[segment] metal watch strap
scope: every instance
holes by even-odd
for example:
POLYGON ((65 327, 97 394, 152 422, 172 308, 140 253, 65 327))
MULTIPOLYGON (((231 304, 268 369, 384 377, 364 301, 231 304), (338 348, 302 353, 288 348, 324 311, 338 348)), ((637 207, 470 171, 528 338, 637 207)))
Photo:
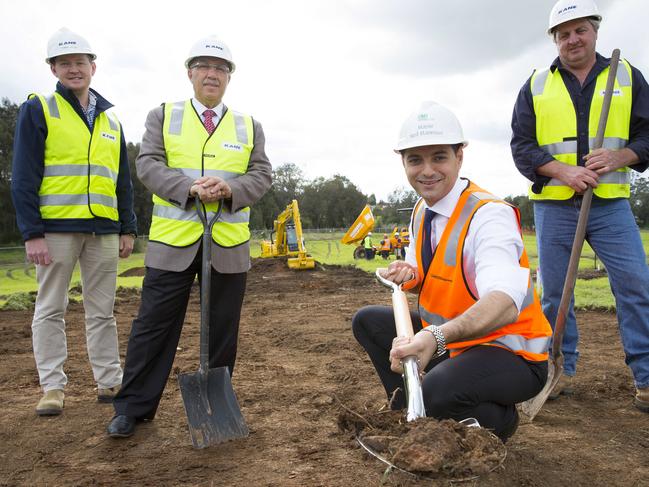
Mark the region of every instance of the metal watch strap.
POLYGON ((439 326, 430 325, 422 329, 432 334, 435 338, 437 346, 437 350, 434 356, 437 357, 443 355, 446 351, 446 340, 439 326))

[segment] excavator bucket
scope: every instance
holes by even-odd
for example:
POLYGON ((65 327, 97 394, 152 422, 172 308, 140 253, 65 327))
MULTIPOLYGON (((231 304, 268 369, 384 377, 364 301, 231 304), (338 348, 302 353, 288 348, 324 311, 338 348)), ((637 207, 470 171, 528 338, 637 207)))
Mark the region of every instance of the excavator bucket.
POLYGON ((344 236, 342 237, 341 242, 345 244, 352 244, 361 241, 373 228, 375 221, 370 206, 366 205, 344 236))
POLYGON ((287 260, 288 267, 292 269, 315 269, 315 258, 305 255, 300 255, 297 257, 289 257, 287 260))

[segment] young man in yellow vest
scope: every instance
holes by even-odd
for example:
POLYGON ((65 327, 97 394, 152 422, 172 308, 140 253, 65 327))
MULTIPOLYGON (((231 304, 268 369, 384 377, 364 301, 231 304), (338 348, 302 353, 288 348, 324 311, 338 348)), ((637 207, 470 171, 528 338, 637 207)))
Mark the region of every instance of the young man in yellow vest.
POLYGON ((67 353, 64 316, 68 300, 67 292, 76 262, 80 265, 86 321, 87 347, 100 402, 110 402, 122 380, 116 323, 113 313, 118 258, 130 256, 136 231, 136 220, 133 208, 133 195, 124 136, 119 122, 110 109, 112 105, 89 86, 95 71, 95 55, 86 39, 67 29, 60 29, 49 39, 46 60, 58 81, 55 92, 49 95, 33 95, 21 106, 15 132, 12 180, 12 193, 19 227, 23 235, 28 261, 35 263, 39 288, 32 325, 34 355, 44 395, 36 407, 37 414, 43 416, 61 414, 64 403, 64 390, 67 380, 63 368, 67 353))
POLYGON ((409 232, 410 240, 405 260, 391 263, 382 276, 411 291, 419 293, 418 310, 410 312, 416 334, 411 338, 397 338, 392 308, 372 305, 361 309, 353 318, 353 334, 368 353, 380 377, 393 409, 401 409, 405 406, 400 360, 416 354, 425 373, 422 384, 426 416, 459 420, 473 417, 505 441, 515 432, 519 419, 515 404, 535 396, 544 386, 547 376, 547 350, 551 329, 542 312, 531 281, 527 256, 523 246, 518 210, 459 175, 466 143, 459 122, 449 110, 433 102, 425 102, 404 121, 395 151, 399 153, 409 182, 420 197, 413 210, 409 232))
POLYGON ((137 421, 153 419, 173 363, 193 281, 201 269, 201 240, 203 229, 194 205, 200 200, 211 214, 221 202, 224 209, 213 229, 211 251, 213 268, 211 286, 209 336, 209 368, 227 366, 232 375, 236 357, 240 313, 250 261, 248 225, 251 205, 261 198, 271 185, 271 166, 265 153, 265 138, 261 125, 250 116, 228 109, 222 100, 235 66, 228 46, 215 36, 198 40, 191 49, 185 63, 195 96, 188 100, 166 103, 150 112, 145 125, 146 130, 136 164, 139 179, 154 193, 153 215, 145 261, 146 269, 139 313, 133 323, 127 351, 123 385, 114 401, 115 415, 108 427, 108 435, 116 438, 132 436, 137 421))
MULTIPOLYGON (((627 362, 633 374, 636 388, 635 404, 638 409, 649 413, 649 270, 637 226, 629 204, 631 168, 641 172, 649 166, 649 86, 639 71, 623 59, 619 63, 602 149, 590 150, 596 136, 610 61, 596 52, 597 33, 602 18, 593 0, 559 0, 550 12, 548 34, 552 35, 559 55, 549 67, 536 70, 520 91, 513 113, 511 149, 518 170, 532 182, 529 195, 533 202, 543 291, 543 310, 551 324, 555 324, 583 193, 591 185, 594 193, 586 231, 586 239, 606 267, 615 299, 619 327, 627 362)), ((567 319, 562 348, 564 359, 564 373, 549 399, 573 393, 578 353, 578 332, 572 304, 567 319)))

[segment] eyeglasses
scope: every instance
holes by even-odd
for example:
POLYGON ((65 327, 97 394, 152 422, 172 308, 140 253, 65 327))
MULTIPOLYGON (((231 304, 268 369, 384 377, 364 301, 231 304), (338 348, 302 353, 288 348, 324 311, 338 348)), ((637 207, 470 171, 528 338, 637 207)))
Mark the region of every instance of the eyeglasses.
POLYGON ((214 64, 199 62, 190 66, 191 69, 195 69, 202 73, 206 73, 210 70, 213 69, 220 73, 225 74, 231 74, 231 67, 227 64, 214 64))

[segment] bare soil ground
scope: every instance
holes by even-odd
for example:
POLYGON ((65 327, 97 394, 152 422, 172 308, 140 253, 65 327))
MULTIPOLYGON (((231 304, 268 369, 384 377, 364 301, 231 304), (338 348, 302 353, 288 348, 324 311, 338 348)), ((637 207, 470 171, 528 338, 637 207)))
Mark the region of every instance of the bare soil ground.
MULTIPOLYGON (((72 304, 67 315, 69 357, 65 368, 69 376, 64 413, 60 417, 38 418, 33 410, 41 394, 31 350, 30 326, 31 312, 0 312, 0 411, 0 485, 103 485, 294 486, 448 485, 449 481, 424 481, 396 472, 384 476, 384 465, 364 453, 349 434, 339 432, 336 421, 342 405, 377 411, 384 402, 383 391, 366 356, 351 334, 350 323, 354 311, 365 304, 389 303, 389 293, 364 272, 350 268, 320 267, 313 271, 291 271, 281 261, 256 260, 251 271, 241 325, 239 357, 232 382, 251 433, 249 437, 198 451, 192 448, 175 374, 170 377, 155 421, 140 425, 132 438, 117 441, 106 437, 105 428, 113 413, 111 405, 98 404, 85 348, 82 305, 72 304)), ((491 486, 649 486, 649 417, 632 407, 633 384, 620 347, 615 314, 587 312, 579 314, 582 347, 575 396, 548 403, 532 423, 523 424, 507 445, 507 457, 502 466, 468 485, 491 486)), ((193 294, 174 369, 176 373, 196 371, 198 362, 198 293, 193 294)), ((131 320, 137 312, 140 297, 134 291, 120 291, 116 307, 121 349, 125 351, 131 320)))

